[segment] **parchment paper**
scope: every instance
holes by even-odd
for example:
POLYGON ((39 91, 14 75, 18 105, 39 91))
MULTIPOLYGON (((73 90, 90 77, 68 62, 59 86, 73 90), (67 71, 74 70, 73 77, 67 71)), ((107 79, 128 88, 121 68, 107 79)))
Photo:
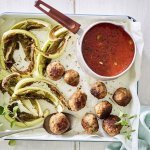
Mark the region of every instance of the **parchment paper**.
MULTIPOLYGON (((132 140, 126 140, 123 135, 118 135, 114 137, 109 137, 103 130, 101 126, 102 121, 100 119, 99 122, 100 129, 97 135, 86 135, 81 125, 81 119, 83 115, 87 112, 94 112, 94 106, 101 101, 92 96, 90 93, 91 84, 95 82, 96 80, 90 77, 85 73, 81 69, 77 61, 76 56, 78 52, 76 45, 76 41, 79 37, 73 34, 68 44, 63 56, 53 61, 58 60, 64 65, 66 69, 73 69, 79 72, 80 76, 80 84, 76 87, 72 87, 66 84, 63 79, 58 81, 54 82, 64 94, 67 100, 75 92, 78 87, 87 94, 88 98, 87 103, 85 108, 77 112, 73 112, 66 110, 64 111, 70 113, 74 116, 72 119, 72 130, 67 133, 68 134, 58 136, 50 135, 43 130, 45 129, 38 129, 6 137, 6 139, 19 139, 52 140, 89 141, 115 141, 119 140, 123 142, 126 148, 136 150, 138 149, 138 144, 137 140, 138 134, 138 127, 139 121, 140 105, 139 100, 137 94, 137 82, 140 76, 140 69, 141 65, 142 53, 144 43, 141 31, 141 26, 139 22, 134 22, 130 20, 123 16, 86 16, 82 15, 80 16, 76 15, 71 17, 80 23, 81 23, 83 30, 87 27, 92 23, 102 20, 113 21, 123 25, 131 34, 135 41, 137 50, 137 53, 134 65, 132 67, 128 72, 116 80, 103 82, 106 84, 109 94, 102 100, 108 100, 113 105, 113 109, 112 114, 118 114, 119 110, 121 110, 125 113, 129 113, 129 114, 133 115, 137 114, 137 117, 131 122, 132 128, 136 130, 132 135, 132 140), (120 87, 125 87, 130 89, 133 97, 131 103, 126 107, 121 107, 110 100, 115 90, 120 87)), ((47 18, 45 15, 31 14, 26 14, 22 15, 16 14, 7 14, 1 16, 0 21, 0 36, 2 36, 2 33, 7 30, 15 23, 26 18, 34 18, 43 19, 48 21, 54 25, 56 22, 47 18)), ((41 42, 40 41, 41 47, 44 43, 48 38, 48 34, 46 30, 39 31, 35 30, 32 32, 37 35, 41 42)), ((46 102, 40 101, 42 109, 48 108, 52 113, 56 111, 53 106, 46 102)), ((4 101, 8 101, 6 93, 4 97, 1 93, 0 95, 0 99, 4 99, 0 101, 0 106, 4 101)), ((10 129, 9 124, 2 118, 0 118, 1 121, 5 122, 4 128, 0 130, 10 129)))

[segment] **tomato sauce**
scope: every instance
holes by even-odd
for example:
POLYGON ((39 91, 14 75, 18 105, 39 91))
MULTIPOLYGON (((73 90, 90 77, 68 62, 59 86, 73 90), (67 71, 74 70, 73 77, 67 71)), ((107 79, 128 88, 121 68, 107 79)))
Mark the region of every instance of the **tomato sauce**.
POLYGON ((125 70, 131 63, 133 59, 135 51, 135 48, 134 43, 131 37, 126 33, 122 27, 109 23, 101 23, 97 25, 96 25, 89 30, 85 35, 83 39, 82 46, 82 51, 85 61, 90 68, 96 73, 103 76, 114 76, 119 74, 125 70))

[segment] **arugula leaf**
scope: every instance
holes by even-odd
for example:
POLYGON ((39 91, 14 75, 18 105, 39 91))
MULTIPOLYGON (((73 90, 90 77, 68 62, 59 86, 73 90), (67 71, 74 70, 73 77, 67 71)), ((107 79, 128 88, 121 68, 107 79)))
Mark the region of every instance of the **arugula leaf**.
POLYGON ((8 145, 11 146, 15 146, 16 144, 16 140, 9 140, 8 145))
POLYGON ((3 115, 4 113, 4 107, 0 106, 0 115, 3 115))

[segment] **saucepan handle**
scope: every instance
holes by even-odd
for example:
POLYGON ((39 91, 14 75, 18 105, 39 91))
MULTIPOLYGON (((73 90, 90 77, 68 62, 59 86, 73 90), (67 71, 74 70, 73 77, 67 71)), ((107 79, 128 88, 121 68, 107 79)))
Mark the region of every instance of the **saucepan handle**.
POLYGON ((49 16, 59 23, 63 26, 65 27, 70 31, 75 34, 77 33, 80 28, 81 25, 65 15, 60 12, 51 6, 47 4, 41 0, 39 0, 35 2, 35 7, 36 7, 49 16))

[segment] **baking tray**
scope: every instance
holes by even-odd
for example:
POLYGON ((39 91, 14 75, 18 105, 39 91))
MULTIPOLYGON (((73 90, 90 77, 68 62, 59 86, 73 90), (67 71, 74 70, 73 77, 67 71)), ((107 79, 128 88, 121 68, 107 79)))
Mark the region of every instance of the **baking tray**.
MULTIPOLYGON (((3 138, 6 140, 14 139, 17 140, 31 140, 50 141, 93 141, 97 142, 108 141, 118 141, 118 139, 113 137, 103 136, 105 137, 91 137, 87 135, 83 136, 84 137, 79 137, 71 136, 73 137, 67 136, 63 136, 45 135, 45 131, 43 130, 42 132, 37 130, 33 130, 33 131, 24 132, 19 134, 17 134, 3 138)), ((33 18, 42 19, 48 21, 53 23, 51 24, 56 24, 56 22, 43 14, 39 13, 23 13, 17 12, 15 13, 9 12, 0 15, 0 22, 1 28, 0 37, 2 36, 3 32, 7 31, 11 26, 17 22, 29 18, 33 18), (7 23, 7 27, 2 25, 6 25, 4 24, 7 23)), ((120 22, 124 23, 129 22, 135 22, 137 21, 133 18, 129 16, 113 15, 87 15, 81 14, 79 15, 67 15, 69 16, 77 21, 81 24, 83 29, 87 27, 90 24, 97 21, 103 20, 120 22)), ((136 73, 139 74, 141 61, 137 61, 141 56, 140 54, 136 54, 138 55, 132 68, 127 73, 117 80, 121 81, 123 83, 124 81, 125 86, 128 86, 128 83, 125 83, 128 78, 132 78, 132 82, 130 88, 132 92, 133 96, 132 104, 130 105, 135 105, 136 103, 136 109, 131 113, 135 114, 133 113, 139 114, 140 112, 140 105, 139 100, 137 95, 138 89, 137 80, 138 82, 139 76, 136 76, 136 73)), ((133 122, 134 126, 137 130, 133 134, 132 136, 136 136, 137 138, 138 132, 139 117, 137 117, 136 121, 133 122)))

